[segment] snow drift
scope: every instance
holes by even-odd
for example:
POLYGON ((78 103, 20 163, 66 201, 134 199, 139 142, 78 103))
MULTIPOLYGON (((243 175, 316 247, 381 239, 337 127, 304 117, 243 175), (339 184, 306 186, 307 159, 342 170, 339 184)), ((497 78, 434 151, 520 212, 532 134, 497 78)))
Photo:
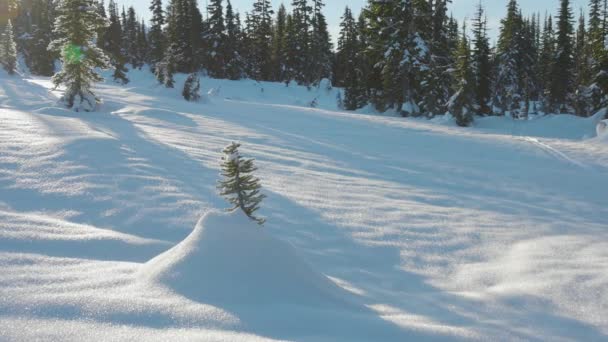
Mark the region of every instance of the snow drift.
POLYGON ((170 288, 191 299, 209 304, 270 305, 289 305, 322 306, 347 304, 341 292, 328 278, 316 272, 304 261, 300 258, 292 246, 273 237, 240 212, 225 214, 212 212, 206 215, 200 220, 192 233, 183 241, 171 249, 148 262, 142 269, 142 278, 170 288))
POLYGON ((600 121, 597 125, 596 129, 597 133, 598 138, 599 137, 606 134, 608 130, 608 120, 603 120, 605 121, 600 121))

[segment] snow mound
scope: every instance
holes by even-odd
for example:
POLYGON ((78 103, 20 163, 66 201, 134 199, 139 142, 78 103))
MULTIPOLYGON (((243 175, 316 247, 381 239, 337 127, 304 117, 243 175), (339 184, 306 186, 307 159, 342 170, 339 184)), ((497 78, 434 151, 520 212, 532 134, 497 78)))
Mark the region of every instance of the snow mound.
POLYGON ((169 288, 193 300, 216 305, 292 305, 322 307, 343 305, 347 302, 339 288, 326 277, 316 272, 304 261, 298 255, 292 246, 269 235, 265 229, 260 227, 240 212, 229 214, 209 213, 200 220, 192 233, 184 240, 173 248, 151 260, 143 266, 141 275, 143 279, 169 288))
POLYGON ((597 136, 600 137, 605 135, 608 134, 608 120, 604 120, 599 122, 596 127, 597 136))

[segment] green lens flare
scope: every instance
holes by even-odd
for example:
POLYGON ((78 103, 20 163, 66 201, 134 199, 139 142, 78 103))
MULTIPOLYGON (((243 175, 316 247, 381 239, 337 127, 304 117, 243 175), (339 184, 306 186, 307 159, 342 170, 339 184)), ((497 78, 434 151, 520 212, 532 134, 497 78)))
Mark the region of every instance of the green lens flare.
POLYGON ((72 44, 68 44, 64 49, 64 57, 67 63, 70 64, 78 64, 81 62, 83 55, 81 47, 72 44))

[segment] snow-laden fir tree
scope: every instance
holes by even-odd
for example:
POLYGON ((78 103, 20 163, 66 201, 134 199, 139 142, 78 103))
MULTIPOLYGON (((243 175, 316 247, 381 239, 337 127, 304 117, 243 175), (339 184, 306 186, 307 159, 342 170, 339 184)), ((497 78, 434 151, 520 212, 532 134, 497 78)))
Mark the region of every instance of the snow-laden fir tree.
POLYGON ((234 13, 230 0, 227 1, 225 18, 226 26, 226 42, 225 47, 226 73, 226 77, 232 80, 239 80, 243 75, 243 60, 241 47, 242 45, 241 38, 240 19, 238 13, 234 13))
POLYGON ((573 17, 569 0, 561 0, 557 25, 556 46, 556 53, 551 74, 552 74, 552 81, 549 88, 550 95, 549 100, 549 104, 552 111, 559 113, 566 113, 571 112, 572 106, 572 101, 574 77, 573 42, 573 38, 574 30, 572 21, 573 17))
POLYGON ((197 102, 200 98, 200 79, 196 73, 191 73, 187 78, 184 84, 184 87, 182 93, 183 97, 188 101, 197 102))
POLYGON ((498 62, 495 86, 494 106, 498 108, 500 116, 508 113, 514 116, 518 116, 519 111, 522 98, 522 85, 520 77, 524 75, 520 71, 523 60, 522 41, 522 34, 523 20, 516 0, 510 0, 507 7, 507 16, 501 22, 501 27, 497 49, 497 58, 498 62))
POLYGON ((95 43, 96 33, 100 26, 106 26, 106 22, 99 14, 94 0, 63 0, 60 5, 59 14, 56 20, 54 33, 58 38, 50 44, 49 49, 61 52, 62 70, 55 74, 51 80, 57 88, 61 85, 65 86, 65 92, 62 99, 67 106, 78 111, 93 111, 100 101, 91 90, 92 83, 103 81, 101 76, 96 72, 95 68, 108 68, 110 63, 103 51, 97 47, 95 43))
POLYGON ((478 6, 476 15, 473 24, 473 54, 472 63, 475 82, 475 102, 478 114, 487 115, 491 113, 491 109, 489 106, 491 99, 491 88, 492 84, 491 73, 492 71, 490 58, 491 50, 487 33, 487 19, 485 16, 485 11, 481 3, 478 6))
POLYGON ((55 69, 55 63, 56 54, 48 53, 47 49, 52 39, 52 25, 53 19, 52 14, 53 8, 52 2, 45 0, 34 0, 32 3, 32 9, 30 15, 30 19, 32 23, 32 28, 31 41, 23 50, 30 50, 23 54, 29 57, 28 65, 32 74, 44 76, 53 76, 55 69))
POLYGON ((241 145, 233 142, 223 150, 223 154, 221 165, 223 179, 218 182, 218 188, 220 195, 225 197, 233 206, 228 211, 240 209, 251 219, 262 225, 266 219, 255 216, 255 212, 259 210, 261 202, 266 196, 260 193, 261 186, 260 180, 252 174, 258 169, 254 165, 254 159, 245 159, 241 157, 238 150, 241 145))
POLYGON ((118 83, 125 84, 130 83, 126 73, 128 71, 125 65, 127 60, 123 46, 123 39, 122 26, 116 4, 113 0, 110 0, 108 8, 109 16, 109 26, 107 29, 105 36, 105 45, 104 49, 109 54, 111 65, 114 70, 113 75, 113 80, 118 83))
POLYGON ((0 37, 0 61, 6 71, 10 74, 14 74, 16 71, 17 59, 17 55, 16 44, 14 38, 13 28, 11 20, 8 20, 7 24, 4 29, 0 37))
POLYGON ((165 24, 164 11, 162 5, 162 0, 152 0, 151 4, 149 8, 152 14, 151 25, 148 35, 149 45, 149 60, 152 71, 154 71, 156 63, 160 62, 163 58, 164 51, 166 43, 163 28, 164 22, 165 24))
POLYGON ((311 19, 311 35, 310 48, 309 52, 310 56, 309 60, 310 62, 308 69, 310 73, 310 79, 312 84, 317 84, 323 79, 329 77, 331 73, 332 61, 333 57, 332 52, 332 45, 328 29, 328 25, 325 17, 322 12, 322 10, 325 5, 322 0, 313 0, 313 15, 311 19))
POLYGON ((273 76, 273 80, 276 81, 281 82, 285 80, 285 73, 286 69, 285 60, 286 40, 287 36, 286 31, 287 12, 285 7, 282 3, 278 10, 274 25, 273 38, 272 54, 273 76))
POLYGON ((466 25, 463 29, 462 36, 457 54, 456 77, 458 82, 454 94, 449 101, 447 106, 449 111, 454 117, 458 125, 462 127, 470 126, 473 121, 474 108, 473 103, 474 94, 473 79, 473 74, 471 68, 471 58, 470 47, 466 33, 466 25))
POLYGON ((210 0, 207 7, 207 12, 208 18, 205 23, 206 27, 206 31, 204 37, 207 49, 205 66, 210 76, 216 78, 224 78, 226 75, 226 43, 224 15, 222 0, 210 0))

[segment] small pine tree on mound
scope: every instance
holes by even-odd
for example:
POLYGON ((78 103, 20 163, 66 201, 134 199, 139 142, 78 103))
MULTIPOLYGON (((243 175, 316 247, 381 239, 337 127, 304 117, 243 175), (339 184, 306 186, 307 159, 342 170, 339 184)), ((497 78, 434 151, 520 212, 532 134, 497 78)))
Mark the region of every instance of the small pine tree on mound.
POLYGON ((184 87, 182 93, 183 97, 188 101, 196 102, 200 100, 200 79, 196 73, 191 73, 188 77, 185 82, 184 87))
POLYGON ((4 31, 0 36, 0 62, 4 67, 7 72, 12 75, 16 72, 17 58, 16 44, 15 43, 12 23, 9 19, 4 31))
POLYGON ((223 180, 219 181, 218 188, 220 195, 225 197, 233 206, 229 211, 240 209, 251 219, 255 221, 260 225, 265 224, 265 219, 254 216, 254 213, 260 208, 260 204, 266 196, 260 193, 261 186, 259 179, 251 174, 257 170, 253 163, 254 159, 242 159, 237 149, 242 145, 233 142, 223 150, 224 155, 221 162, 223 180))

